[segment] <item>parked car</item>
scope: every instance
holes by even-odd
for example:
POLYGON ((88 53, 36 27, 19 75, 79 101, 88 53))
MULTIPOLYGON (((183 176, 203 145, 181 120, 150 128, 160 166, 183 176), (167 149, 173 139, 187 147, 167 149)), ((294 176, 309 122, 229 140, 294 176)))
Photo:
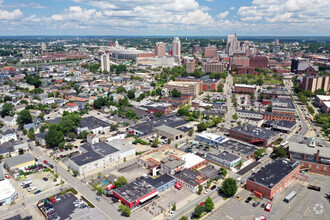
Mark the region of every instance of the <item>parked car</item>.
POLYGON ((34 192, 35 195, 40 193, 42 191, 40 190, 36 190, 38 191, 34 192))
POLYGON ((265 207, 265 211, 270 212, 272 207, 272 204, 269 202, 268 202, 265 207))
POLYGON ((41 178, 45 181, 48 181, 48 178, 45 177, 41 178))
POLYGON ((55 203, 56 201, 56 199, 54 198, 50 198, 51 202, 55 203))
POLYGON ((209 193, 210 189, 206 189, 205 192, 205 194, 209 193))
POLYGON ((22 187, 25 188, 31 187, 30 186, 30 184, 26 184, 22 187))
POLYGON ((44 164, 48 164, 48 161, 46 160, 43 161, 44 164))
POLYGON ((253 207, 257 207, 260 203, 261 202, 255 201, 252 205, 253 207))
POLYGON ((99 197, 94 198, 99 202, 101 201, 101 198, 99 197))
POLYGON ((58 196, 53 197, 57 200, 55 201, 60 201, 62 199, 58 196))
POLYGON ((213 190, 217 188, 216 184, 215 186, 214 184, 211 188, 211 190, 213 190))
POLYGON ((48 164, 51 169, 53 169, 55 167, 51 164, 48 164))
POLYGON ((245 203, 250 203, 252 199, 252 197, 248 197, 245 201, 245 203))
POLYGON ((170 216, 174 216, 176 212, 175 211, 171 211, 170 214, 170 216))

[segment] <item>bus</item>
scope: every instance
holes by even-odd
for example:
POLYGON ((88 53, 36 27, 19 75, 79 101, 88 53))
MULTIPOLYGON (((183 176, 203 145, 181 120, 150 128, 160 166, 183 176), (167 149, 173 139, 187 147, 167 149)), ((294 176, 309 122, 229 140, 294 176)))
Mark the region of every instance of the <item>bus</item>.
POLYGON ((296 191, 292 191, 289 195, 285 197, 284 202, 288 203, 292 201, 292 200, 297 194, 297 192, 296 191))

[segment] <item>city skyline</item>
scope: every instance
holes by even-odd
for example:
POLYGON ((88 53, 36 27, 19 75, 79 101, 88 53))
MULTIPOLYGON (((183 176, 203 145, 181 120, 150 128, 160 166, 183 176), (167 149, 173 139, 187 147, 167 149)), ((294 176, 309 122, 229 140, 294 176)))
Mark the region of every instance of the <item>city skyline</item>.
POLYGON ((156 1, 152 0, 140 1, 121 0, 117 1, 105 0, 72 0, 68 1, 60 0, 43 1, 39 0, 0 0, 0 25, 1 36, 28 35, 114 35, 137 36, 219 36, 236 33, 241 36, 330 36, 330 20, 327 14, 330 8, 326 0, 309 1, 305 0, 262 0, 236 1, 214 0, 176 0, 156 1))

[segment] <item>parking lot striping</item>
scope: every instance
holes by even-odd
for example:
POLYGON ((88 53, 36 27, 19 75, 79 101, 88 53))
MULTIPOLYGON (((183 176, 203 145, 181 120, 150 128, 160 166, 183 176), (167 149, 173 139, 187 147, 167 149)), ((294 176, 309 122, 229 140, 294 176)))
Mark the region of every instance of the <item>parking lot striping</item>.
POLYGON ((234 219, 227 215, 226 216, 226 217, 232 220, 234 220, 234 219))

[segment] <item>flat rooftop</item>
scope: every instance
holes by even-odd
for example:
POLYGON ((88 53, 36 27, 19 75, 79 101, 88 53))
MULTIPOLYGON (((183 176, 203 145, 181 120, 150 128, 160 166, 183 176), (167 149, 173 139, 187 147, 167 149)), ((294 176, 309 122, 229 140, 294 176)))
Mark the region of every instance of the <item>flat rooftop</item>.
POLYGON ((236 155, 241 157, 245 156, 246 157, 253 154, 258 148, 256 146, 245 143, 235 140, 229 139, 229 140, 220 144, 218 148, 223 148, 223 149, 236 155))
POLYGON ((170 157, 168 156, 173 155, 180 158, 182 156, 186 154, 186 153, 175 148, 170 146, 166 146, 162 147, 148 151, 138 157, 140 159, 146 162, 148 159, 152 159, 160 163, 160 161, 164 159, 170 157))
POLYGON ((272 161, 268 164, 260 169, 257 173, 252 174, 248 179, 249 180, 256 183, 263 185, 271 189, 271 188, 275 186, 290 173, 296 168, 300 165, 298 161, 294 162, 289 161, 291 160, 278 158, 278 159, 272 161))
POLYGON ((260 138, 264 140, 267 140, 278 134, 278 132, 261 128, 251 125, 247 124, 246 125, 234 127, 235 128, 231 128, 231 130, 239 133, 254 137, 260 138))
POLYGON ((209 178, 205 176, 190 169, 184 169, 184 170, 177 172, 179 173, 174 174, 175 177, 189 184, 189 185, 196 186, 203 183, 209 179, 209 178))
POLYGON ((143 180, 138 179, 119 188, 114 189, 114 193, 115 191, 117 194, 128 202, 131 203, 155 191, 156 189, 155 187, 143 180))
POLYGON ((237 156, 228 152, 229 151, 222 151, 221 153, 217 155, 209 153, 206 155, 206 159, 211 160, 209 161, 213 161, 220 164, 219 160, 224 160, 230 162, 234 161, 240 158, 240 157, 237 156))
POLYGON ((235 87, 239 87, 250 88, 254 88, 255 90, 256 86, 257 85, 253 85, 239 84, 235 84, 235 87))
POLYGON ((184 155, 179 158, 185 161, 185 168, 189 169, 190 168, 204 161, 205 161, 205 159, 201 157, 199 157, 199 156, 192 153, 188 153, 184 155))

